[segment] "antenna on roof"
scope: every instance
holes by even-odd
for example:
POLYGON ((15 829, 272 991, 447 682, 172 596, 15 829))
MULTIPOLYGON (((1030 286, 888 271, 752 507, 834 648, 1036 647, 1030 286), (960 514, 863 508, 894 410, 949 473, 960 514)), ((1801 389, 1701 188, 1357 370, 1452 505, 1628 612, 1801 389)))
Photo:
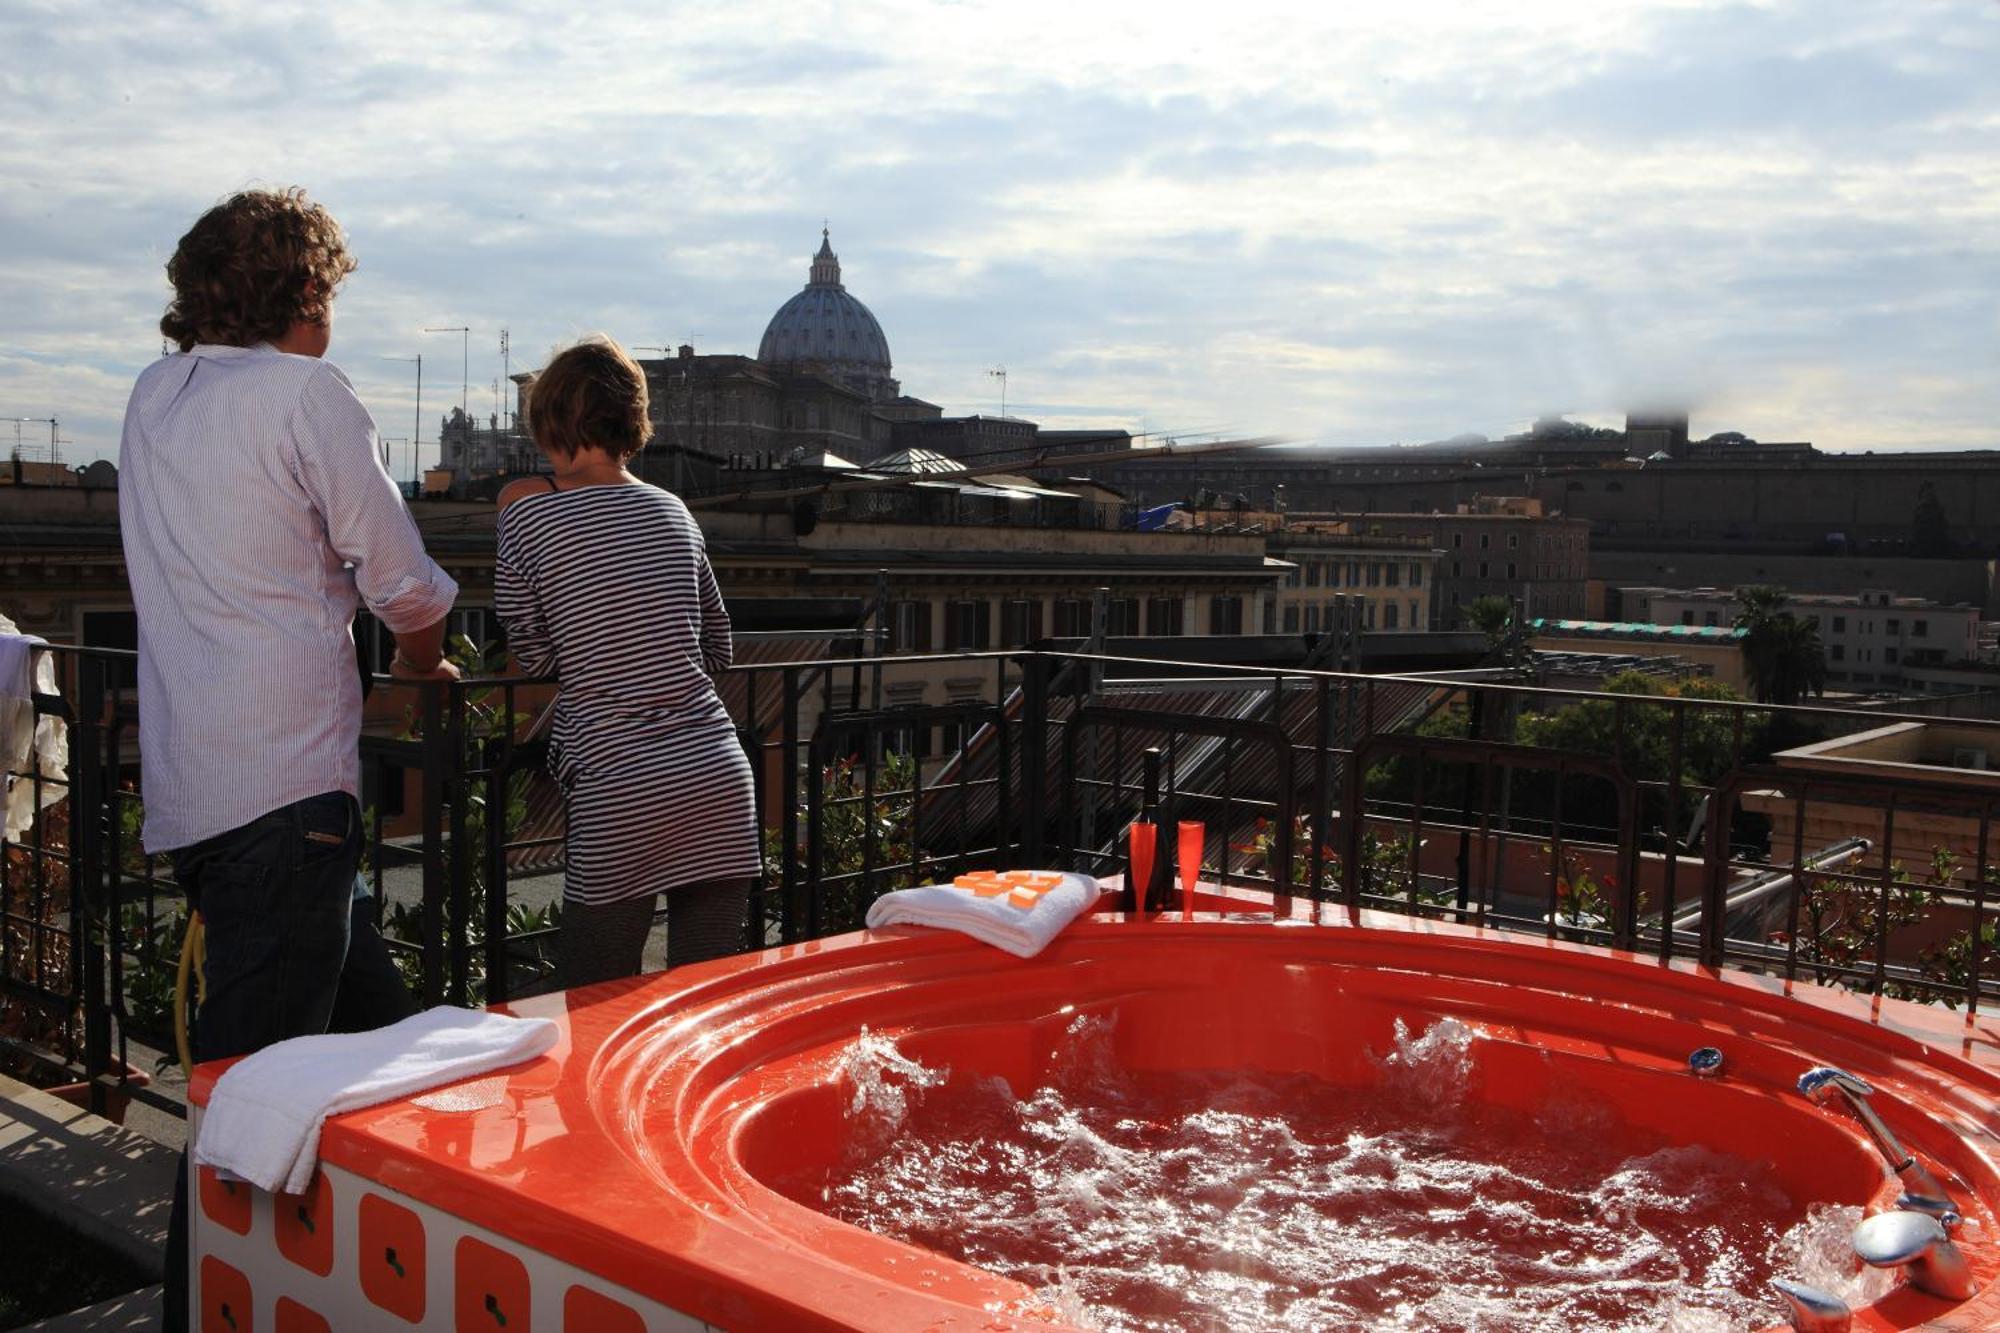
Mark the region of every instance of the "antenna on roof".
POLYGON ((1000 382, 1001 397, 1000 402, 1000 416, 1004 419, 1006 415, 1006 392, 1008 372, 1005 366, 1001 365, 987 371, 988 376, 997 378, 1000 382))

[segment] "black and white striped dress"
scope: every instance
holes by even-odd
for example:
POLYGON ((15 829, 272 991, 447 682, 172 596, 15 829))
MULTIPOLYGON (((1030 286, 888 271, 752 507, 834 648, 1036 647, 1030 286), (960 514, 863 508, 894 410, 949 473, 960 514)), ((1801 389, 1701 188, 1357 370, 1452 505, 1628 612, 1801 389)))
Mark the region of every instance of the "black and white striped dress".
POLYGON ((529 495, 510 504, 499 518, 494 601, 518 670, 556 676, 560 683, 551 747, 554 774, 565 792, 567 813, 565 897, 588 904, 606 904, 688 884, 755 875, 761 866, 751 770, 711 678, 731 661, 730 626, 698 526, 679 497, 649 485, 603 485, 529 495))

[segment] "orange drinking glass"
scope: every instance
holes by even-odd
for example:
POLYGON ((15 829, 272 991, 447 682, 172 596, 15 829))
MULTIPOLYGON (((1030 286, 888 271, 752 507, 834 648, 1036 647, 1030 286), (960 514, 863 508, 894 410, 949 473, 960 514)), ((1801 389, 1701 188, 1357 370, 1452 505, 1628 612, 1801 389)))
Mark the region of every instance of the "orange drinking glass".
POLYGON ((1178 861, 1183 897, 1183 920, 1192 920, 1194 899, 1205 842, 1205 824, 1199 821, 1180 821, 1178 825, 1178 861))
POLYGON ((1142 917, 1148 908, 1147 897, 1155 866, 1158 826, 1150 822, 1136 821, 1129 827, 1128 888, 1131 892, 1135 917, 1142 917))

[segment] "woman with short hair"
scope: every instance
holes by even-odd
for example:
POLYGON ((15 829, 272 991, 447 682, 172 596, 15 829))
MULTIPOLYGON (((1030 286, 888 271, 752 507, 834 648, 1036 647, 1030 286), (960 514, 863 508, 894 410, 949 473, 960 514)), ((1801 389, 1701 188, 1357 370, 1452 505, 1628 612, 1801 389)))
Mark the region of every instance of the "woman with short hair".
POLYGON ((512 482, 500 495, 494 602, 518 670, 559 679, 550 757, 567 812, 564 900, 555 983, 565 989, 638 973, 658 894, 666 892, 669 967, 723 955, 741 948, 750 879, 761 869, 751 770, 712 680, 731 660, 731 629, 699 528, 681 499, 634 476, 624 465, 651 437, 645 376, 617 343, 599 336, 562 351, 535 379, 529 392, 527 421, 554 474, 512 482))

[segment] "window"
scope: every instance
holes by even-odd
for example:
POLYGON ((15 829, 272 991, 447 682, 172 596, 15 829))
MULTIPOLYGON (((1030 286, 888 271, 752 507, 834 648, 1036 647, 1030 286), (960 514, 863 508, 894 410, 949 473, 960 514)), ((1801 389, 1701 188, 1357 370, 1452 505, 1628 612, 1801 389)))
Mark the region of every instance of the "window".
POLYGON ((1713 611, 1704 612, 1704 625, 1710 627, 1714 627, 1718 625, 1718 613, 1713 611))
POLYGON ((1283 632, 1288 633, 1296 633, 1301 631, 1300 614, 1301 608, 1295 604, 1285 606, 1283 613, 1283 632))
POLYGON ((1147 600, 1147 633, 1158 636, 1178 636, 1184 634, 1184 601, 1179 598, 1156 597, 1147 600))
POLYGON ((1243 633, 1243 604, 1241 596, 1216 596, 1211 599, 1210 620, 1210 632, 1217 635, 1226 634, 1234 635, 1243 633))
POLYGON ((1346 583, 1348 587, 1360 587, 1362 582, 1361 565, 1359 561, 1350 561, 1347 566, 1346 583))
POLYGON ((1507 540, 1507 547, 1511 550, 1518 549, 1519 545, 1519 534, 1509 533, 1507 540))
POLYGON ((1462 548, 1463 544, 1463 533, 1452 533, 1452 546, 1456 549, 1462 548))
POLYGON ((1376 628, 1377 604, 1371 601, 1364 604, 1364 628, 1371 630, 1376 628))
POLYGON ((990 617, 988 605, 984 600, 955 600, 946 603, 946 622, 945 645, 946 651, 979 651, 990 647, 990 617))
POLYGON ((1408 625, 1414 629, 1423 627, 1423 619, 1420 601, 1412 599, 1408 604, 1408 625))
POLYGON ((1458 578, 1463 576, 1463 569, 1462 562, 1455 559, 1452 564, 1451 573, 1452 577, 1458 578))
POLYGON ((1284 586, 1294 588, 1301 586, 1302 580, 1302 568, 1296 564, 1286 573, 1284 586))
POLYGON ((1507 563, 1507 578, 1510 582, 1517 580, 1517 564, 1511 561, 1507 563))
POLYGON ((1424 578, 1424 569, 1420 563, 1412 562, 1409 566, 1409 587, 1418 588, 1423 586, 1424 578))
POLYGON ((1681 623, 1687 626, 1691 626, 1695 624, 1694 612, 1691 610, 1684 610, 1681 615, 1681 623))
POLYGON ((1367 586, 1372 587, 1380 586, 1382 578, 1383 562, 1370 562, 1367 567, 1367 586))
POLYGON ((930 652, 932 611, 930 603, 926 601, 899 601, 891 605, 892 625, 891 639, 893 651, 909 653, 930 652))
POLYGON ((1384 580, 1385 586, 1392 587, 1399 586, 1402 567, 1398 562, 1390 562, 1385 567, 1385 575, 1384 580))
POLYGON ((1923 619, 1917 619, 1912 622, 1912 636, 1919 638, 1927 637, 1928 631, 1928 622, 1923 619))
POLYGON ((1845 646, 1840 644, 1833 644, 1829 650, 1829 660, 1838 662, 1845 660, 1845 646))
POLYGON ((1883 660, 1885 664, 1896 664, 1898 661, 1898 649, 1893 646, 1884 647, 1883 654, 1883 660))
POLYGON ((1137 598, 1114 598, 1109 600, 1107 607, 1107 635, 1124 637, 1135 636, 1140 633, 1139 620, 1139 604, 1137 598))
POLYGON ((1002 646, 1009 648, 1021 647, 1042 638, 1042 606, 1039 600, 1017 599, 1004 601, 1001 610, 1001 634, 1002 646))
POLYGON ((1321 615, 1320 608, 1316 605, 1305 607, 1305 632, 1317 632, 1321 627, 1321 615))
POLYGON ((1478 577, 1482 580, 1489 579, 1489 564, 1485 561, 1480 561, 1478 568, 1478 577))
POLYGON ((1328 564, 1327 571, 1327 587, 1340 587, 1342 562, 1334 561, 1328 564))
POLYGON ((1399 606, 1393 602, 1386 602, 1383 607, 1383 624, 1386 629, 1399 629, 1399 606))
POLYGON ((1322 566, 1319 561, 1309 561, 1304 564, 1305 574, 1305 586, 1310 587, 1317 587, 1321 584, 1322 566))
POLYGON ((1091 629, 1091 602, 1085 598, 1059 598, 1055 604, 1054 621, 1054 632, 1056 637, 1067 638, 1087 638, 1091 629))
POLYGON ((1901 624, 1899 619, 1890 619, 1886 621, 1886 632, 1890 635, 1900 635, 1901 624))
POLYGON ((1846 633, 1846 618, 1843 616, 1835 616, 1833 619, 1833 631, 1836 633, 1846 633))

